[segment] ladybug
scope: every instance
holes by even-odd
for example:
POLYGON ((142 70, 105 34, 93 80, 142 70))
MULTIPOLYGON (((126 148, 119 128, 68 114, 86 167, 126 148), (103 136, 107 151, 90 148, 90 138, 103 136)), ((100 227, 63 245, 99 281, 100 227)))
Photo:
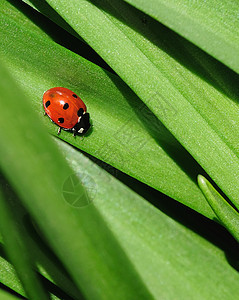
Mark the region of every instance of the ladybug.
POLYGON ((43 106, 46 114, 53 122, 59 126, 58 135, 61 133, 61 129, 66 130, 72 131, 74 136, 78 133, 83 134, 87 132, 90 127, 90 117, 85 105, 78 95, 77 95, 72 91, 66 88, 60 87, 55 87, 46 91, 43 96, 43 106))

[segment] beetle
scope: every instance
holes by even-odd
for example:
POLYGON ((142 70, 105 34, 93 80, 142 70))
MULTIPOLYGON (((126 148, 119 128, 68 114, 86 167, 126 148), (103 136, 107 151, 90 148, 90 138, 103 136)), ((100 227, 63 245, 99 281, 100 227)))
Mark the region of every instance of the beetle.
POLYGON ((88 112, 85 104, 79 96, 72 91, 66 88, 62 87, 54 87, 44 92, 43 97, 43 106, 46 114, 53 122, 59 126, 58 135, 61 133, 61 129, 66 130, 72 131, 74 136, 78 133, 79 134, 84 134, 88 131, 91 126, 90 121, 90 116, 88 112))

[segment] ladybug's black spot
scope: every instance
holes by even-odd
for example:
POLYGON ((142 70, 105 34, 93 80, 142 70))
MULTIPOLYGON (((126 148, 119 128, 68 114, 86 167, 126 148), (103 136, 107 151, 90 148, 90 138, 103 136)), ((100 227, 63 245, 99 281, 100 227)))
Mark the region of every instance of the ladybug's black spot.
POLYGON ((65 110, 69 108, 69 104, 67 103, 65 103, 63 107, 64 111, 65 110))
POLYGON ((77 114, 80 118, 82 116, 84 112, 83 108, 80 108, 77 113, 77 114))
POLYGON ((46 109, 50 104, 50 101, 48 100, 45 104, 46 109))
POLYGON ((77 95, 75 94, 71 95, 75 98, 77 98, 77 95))
POLYGON ((58 118, 58 122, 60 123, 64 123, 64 118, 58 118))

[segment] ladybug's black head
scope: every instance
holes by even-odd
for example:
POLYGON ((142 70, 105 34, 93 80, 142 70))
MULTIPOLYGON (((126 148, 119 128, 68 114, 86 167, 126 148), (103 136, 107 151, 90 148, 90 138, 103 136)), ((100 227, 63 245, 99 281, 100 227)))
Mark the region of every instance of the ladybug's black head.
POLYGON ((74 131, 77 133, 81 134, 85 134, 87 132, 91 125, 90 124, 90 117, 89 113, 84 113, 80 118, 78 123, 74 126, 74 131))

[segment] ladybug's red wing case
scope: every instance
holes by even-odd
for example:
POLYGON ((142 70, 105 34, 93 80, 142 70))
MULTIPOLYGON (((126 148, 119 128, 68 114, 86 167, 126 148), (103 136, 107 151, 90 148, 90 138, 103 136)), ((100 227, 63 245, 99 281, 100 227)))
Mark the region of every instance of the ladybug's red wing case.
POLYGON ((43 98, 43 105, 46 113, 52 121, 61 127, 66 130, 72 129, 73 131, 77 131, 80 133, 84 133, 90 128, 90 123, 86 124, 86 128, 79 128, 79 124, 85 124, 81 119, 89 120, 89 115, 86 111, 86 107, 83 101, 72 91, 66 88, 60 87, 56 87, 50 89, 44 93, 43 98))

